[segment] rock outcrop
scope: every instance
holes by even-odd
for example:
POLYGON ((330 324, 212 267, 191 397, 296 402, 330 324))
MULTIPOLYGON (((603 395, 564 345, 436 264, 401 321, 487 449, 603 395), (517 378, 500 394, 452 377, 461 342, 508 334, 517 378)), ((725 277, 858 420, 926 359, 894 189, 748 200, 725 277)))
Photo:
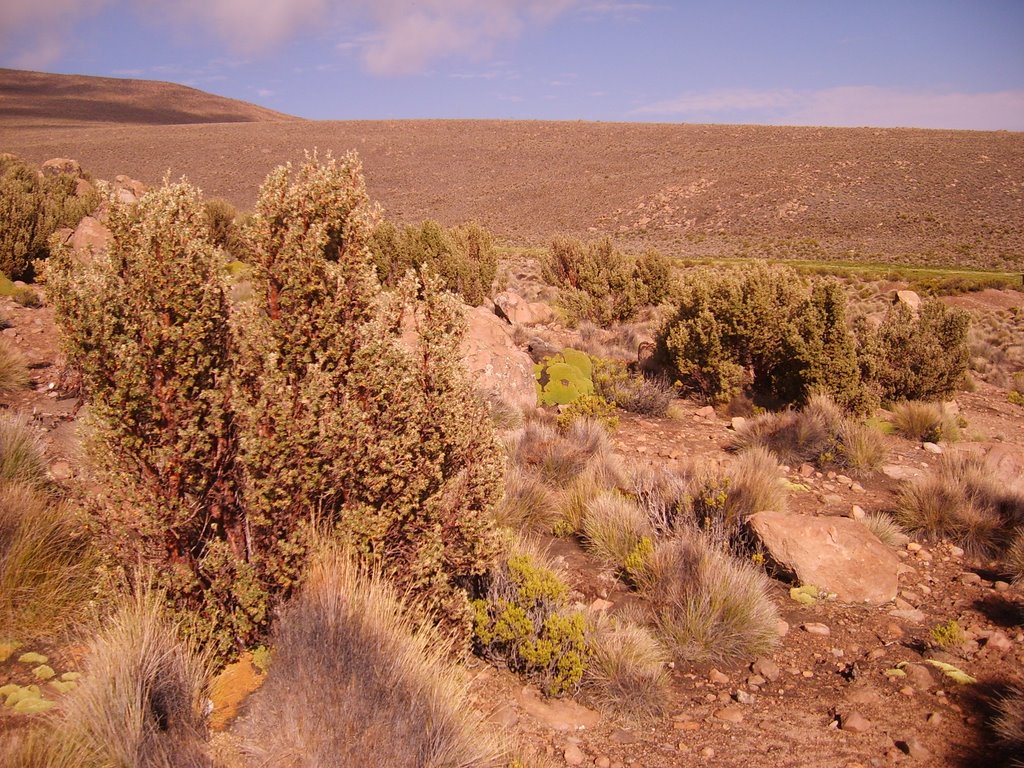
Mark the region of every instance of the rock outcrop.
POLYGON ((466 308, 468 327, 462 342, 462 360, 477 388, 501 397, 515 404, 536 405, 536 389, 533 362, 529 355, 517 347, 513 341, 508 325, 485 307, 466 308))

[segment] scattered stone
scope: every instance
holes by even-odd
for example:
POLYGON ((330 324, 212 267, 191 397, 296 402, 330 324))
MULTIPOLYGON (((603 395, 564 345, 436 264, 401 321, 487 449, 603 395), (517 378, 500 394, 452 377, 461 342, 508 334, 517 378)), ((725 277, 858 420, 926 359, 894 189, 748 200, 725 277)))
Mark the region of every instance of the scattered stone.
POLYGON ((921 624, 927 621, 927 617, 925 613, 918 609, 913 608, 908 610, 903 610, 895 609, 890 611, 889 615, 912 624, 921 624))
POLYGON ((713 668, 709 673, 708 678, 711 683, 718 685, 723 685, 728 684, 730 680, 728 676, 718 670, 713 668))
POLYGON ((719 720, 730 723, 737 724, 743 721, 744 714, 741 708, 737 706, 728 706, 714 711, 714 717, 719 720))
POLYGON ((850 512, 849 517, 855 520, 861 520, 866 517, 866 513, 864 509, 858 505, 853 505, 850 512))
POLYGON ((1005 592, 1009 590, 1010 585, 1006 582, 1001 580, 994 581, 993 587, 996 591, 1001 592, 1005 592))
POLYGON ((881 469, 882 474, 894 480, 907 480, 912 479, 921 474, 919 470, 901 465, 883 465, 881 469))
POLYGON ((831 632, 830 628, 825 624, 814 622, 809 622, 801 625, 801 628, 808 633, 821 636, 829 636, 831 632))
POLYGON ((773 563, 803 584, 813 584, 828 592, 835 593, 839 601, 855 603, 883 604, 892 600, 898 592, 897 557, 863 525, 847 518, 831 517, 815 517, 766 511, 751 516, 748 521, 750 528, 763 545, 773 563))
POLYGON ((567 765, 574 766, 581 766, 587 757, 585 755, 578 745, 574 744, 570 744, 564 749, 563 756, 567 765))
POLYGON ((911 290, 897 290, 893 302, 895 304, 903 304, 913 312, 916 313, 919 311, 921 304, 921 298, 917 293, 911 290))
POLYGON ((742 429, 746 422, 745 418, 741 416, 736 416, 731 419, 730 426, 734 431, 738 431, 742 429))
POLYGON ((637 738, 634 732, 623 728, 616 728, 610 735, 609 739, 614 743, 619 744, 634 744, 637 738))
POLYGON ((513 706, 506 703, 499 706, 489 716, 489 721, 501 728, 510 728, 516 725, 519 720, 519 714, 513 706))
POLYGON ((705 418, 715 418, 716 414, 713 406, 708 405, 701 408, 696 411, 696 415, 705 418))
POLYGON ((982 579, 979 574, 972 572, 965 572, 960 578, 961 583, 966 586, 969 585, 978 585, 981 583, 982 579))
POLYGON ((910 552, 918 552, 922 550, 922 545, 916 542, 907 542, 906 549, 910 552))
POLYGON ((1003 631, 997 630, 989 635, 985 643, 985 649, 991 648, 995 650, 1003 652, 1008 651, 1012 648, 1013 644, 1009 637, 1003 631))
POLYGON ((944 452, 943 448, 937 444, 932 442, 923 442, 922 447, 925 451, 929 453, 938 455, 944 452))
POLYGON ((949 550, 950 554, 954 557, 960 558, 964 556, 965 550, 959 547, 954 545, 950 545, 949 550))
POLYGON ((902 667, 906 675, 907 682, 919 691, 925 691, 929 690, 935 686, 936 682, 929 667, 922 664, 910 663, 902 667))
POLYGON ((608 610, 613 607, 613 603, 607 600, 601 598, 597 598, 589 605, 589 610, 592 612, 603 612, 608 610))
POLYGON ((781 671, 779 667, 772 659, 765 657, 759 657, 754 662, 751 667, 753 673, 770 681, 777 681, 781 674, 781 671))
POLYGON ((852 704, 867 705, 873 705, 881 702, 881 695, 876 689, 869 685, 865 684, 861 684, 852 687, 846 696, 846 701, 852 704))
POLYGON ((931 758, 931 753, 923 745, 916 736, 901 742, 896 742, 899 749, 912 758, 916 760, 927 760, 931 758))
POLYGON ((542 699, 539 692, 533 686, 526 686, 517 693, 517 701, 526 714, 555 731, 574 731, 584 728, 589 730, 595 728, 601 721, 600 713, 568 699, 558 699, 546 700, 542 699))
POLYGON ((758 689, 762 686, 767 682, 765 678, 759 675, 748 675, 746 682, 748 686, 754 689, 758 689))
POLYGON ((606 756, 602 755, 595 759, 594 764, 597 768, 610 768, 611 764, 611 760, 606 756))
POLYGON ((904 696, 909 697, 913 697, 915 694, 915 689, 911 686, 905 686, 899 689, 899 693, 904 696))
POLYGON ((841 717, 840 728, 845 731, 852 733, 863 733, 867 731, 872 727, 872 723, 856 711, 853 711, 841 717))
POLYGON ((710 747, 705 747, 700 752, 701 756, 707 759, 712 759, 715 755, 715 750, 710 747))
POLYGON ((785 620, 779 619, 776 625, 776 631, 779 637, 783 637, 787 635, 789 631, 789 624, 785 620))
POLYGON ((69 463, 63 460, 59 460, 54 462, 50 465, 49 472, 51 476, 55 481, 62 482, 70 479, 73 475, 73 471, 69 463))
POLYGON ((937 712, 932 712, 927 715, 926 720, 928 724, 933 725, 938 725, 942 724, 943 720, 941 713, 937 712))
POLYGON ((799 475, 806 478, 812 476, 815 472, 814 468, 811 464, 804 463, 799 467, 798 471, 799 475))
POLYGON ((739 689, 733 694, 733 698, 740 704, 749 705, 754 703, 755 699, 754 695, 753 695, 748 692, 741 689, 739 689))

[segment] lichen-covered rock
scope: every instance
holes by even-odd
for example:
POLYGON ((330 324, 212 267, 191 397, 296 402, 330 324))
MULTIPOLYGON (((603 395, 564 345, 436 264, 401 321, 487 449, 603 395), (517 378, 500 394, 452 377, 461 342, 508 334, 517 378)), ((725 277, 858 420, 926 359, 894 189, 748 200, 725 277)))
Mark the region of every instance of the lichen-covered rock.
POLYGON ((466 307, 467 330, 461 342, 461 356, 464 367, 477 388, 486 392, 500 397, 514 404, 532 406, 536 404, 536 397, 533 362, 528 354, 516 346, 512 338, 508 325, 485 307, 466 307))

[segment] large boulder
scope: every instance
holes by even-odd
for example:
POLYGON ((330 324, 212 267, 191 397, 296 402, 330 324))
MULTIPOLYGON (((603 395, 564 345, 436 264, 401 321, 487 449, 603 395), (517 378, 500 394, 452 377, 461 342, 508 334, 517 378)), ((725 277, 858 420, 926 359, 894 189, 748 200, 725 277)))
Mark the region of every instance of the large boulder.
POLYGON ((147 190, 146 186, 142 182, 125 175, 117 175, 111 186, 117 200, 121 202, 130 204, 135 202, 145 194, 147 190))
POLYGON ((515 345, 507 324, 485 307, 466 307, 466 316, 468 327, 462 342, 461 352, 464 365, 476 388, 495 394, 517 405, 535 405, 537 397, 533 362, 529 355, 515 345))
POLYGON ((77 257, 84 262, 90 261, 94 255, 105 250, 109 243, 111 236, 110 230, 96 218, 87 215, 79 223, 70 239, 70 244, 77 257))
POLYGON ((554 317, 554 313, 550 306, 543 302, 529 302, 517 293, 510 291, 506 291, 497 295, 494 300, 496 314, 511 324, 532 325, 551 321, 554 317))
POLYGON ((911 290, 897 290, 895 296, 894 303, 902 304, 906 306, 915 313, 919 311, 921 304, 921 298, 917 293, 911 290))
POLYGON ((43 162, 40 169, 40 173, 44 176, 52 176, 69 175, 75 178, 83 178, 83 171, 78 161, 67 158, 53 158, 43 162))
POLYGON ((773 512, 761 512, 749 517, 748 526, 764 547, 772 565, 784 575, 806 584, 835 594, 840 601, 851 603, 883 604, 895 599, 898 588, 898 557, 862 524, 851 519, 835 517, 819 517, 773 512))

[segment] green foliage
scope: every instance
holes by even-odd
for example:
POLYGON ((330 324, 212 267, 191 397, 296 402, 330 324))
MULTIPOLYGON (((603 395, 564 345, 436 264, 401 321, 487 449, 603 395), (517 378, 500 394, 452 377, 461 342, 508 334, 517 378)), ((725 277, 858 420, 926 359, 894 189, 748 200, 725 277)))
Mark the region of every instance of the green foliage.
POLYGON ((869 400, 861 382, 854 341, 845 321, 845 300, 837 283, 822 283, 809 290, 796 273, 786 269, 755 265, 741 272, 733 270, 700 271, 684 284, 677 313, 664 327, 659 337, 659 350, 684 385, 715 402, 725 402, 747 388, 785 403, 802 403, 814 390, 828 392, 845 408, 858 409, 867 407, 869 400))
POLYGON ((580 684, 590 655, 584 614, 566 608, 568 588, 554 572, 537 563, 529 554, 517 554, 509 557, 492 572, 491 581, 485 597, 474 601, 474 639, 478 652, 488 657, 503 659, 511 669, 536 681, 548 696, 557 696, 575 691, 580 684))
POLYGON ((539 403, 543 405, 566 405, 580 398, 594 393, 594 384, 592 379, 593 367, 589 356, 582 352, 567 348, 535 365, 534 368, 537 385, 539 403))
POLYGON ((264 183, 248 233, 246 263, 250 265, 253 300, 238 308, 231 322, 237 347, 235 396, 243 471, 242 495, 257 556, 252 559, 260 579, 287 591, 300 575, 311 513, 349 539, 360 553, 377 561, 402 590, 408 590, 422 615, 442 618, 450 628, 468 631, 468 604, 460 583, 485 571, 493 550, 489 509, 498 491, 500 456, 486 413, 463 376, 458 349, 464 325, 460 304, 425 270, 423 284, 407 278, 391 293, 381 292, 367 244, 376 224, 376 211, 369 201, 358 158, 350 154, 339 161, 311 158, 298 169, 277 168, 264 183))
POLYGON ((231 203, 222 199, 216 198, 204 201, 203 207, 209 232, 209 239, 216 246, 230 252, 237 250, 239 245, 239 232, 236 223, 238 212, 231 203))
POLYGON ((966 638, 956 619, 951 619, 932 628, 930 634, 934 643, 941 647, 946 648, 956 647, 961 645, 965 642, 966 638))
POLYGON ((14 279, 32 277, 34 261, 47 258, 50 248, 48 241, 53 232, 62 227, 73 227, 99 203, 95 191, 81 197, 76 196, 77 179, 70 175, 42 176, 31 166, 10 155, 0 158, 0 271, 14 279))
POLYGON ((590 419, 599 423, 608 430, 614 430, 618 425, 618 417, 615 413, 616 404, 609 402, 599 395, 582 395, 563 407, 558 414, 557 421, 560 428, 565 429, 579 419, 590 419))
POLYGON ((946 400, 963 385, 970 357, 967 338, 971 318, 966 311, 948 307, 936 298, 924 302, 917 314, 903 303, 893 304, 878 329, 861 322, 858 328, 861 366, 867 373, 873 387, 883 400, 946 400))
POLYGON ((12 294, 12 300, 21 306, 28 308, 40 308, 43 304, 42 299, 37 291, 27 286, 17 286, 12 294))
POLYGON ((469 305, 479 305, 490 294, 497 268, 497 259, 490 233, 475 223, 446 229, 436 222, 428 220, 419 225, 400 228, 386 221, 377 225, 368 243, 378 278, 386 287, 396 287, 410 269, 422 277, 427 271, 440 276, 445 289, 460 294, 469 305))
POLYGON ((550 284, 560 288, 558 304, 572 322, 588 320, 604 327, 634 319, 641 307, 665 302, 674 291, 671 260, 655 251, 648 251, 638 258, 632 258, 615 249, 610 239, 587 243, 572 239, 559 238, 553 242, 541 261, 542 276, 550 284))

